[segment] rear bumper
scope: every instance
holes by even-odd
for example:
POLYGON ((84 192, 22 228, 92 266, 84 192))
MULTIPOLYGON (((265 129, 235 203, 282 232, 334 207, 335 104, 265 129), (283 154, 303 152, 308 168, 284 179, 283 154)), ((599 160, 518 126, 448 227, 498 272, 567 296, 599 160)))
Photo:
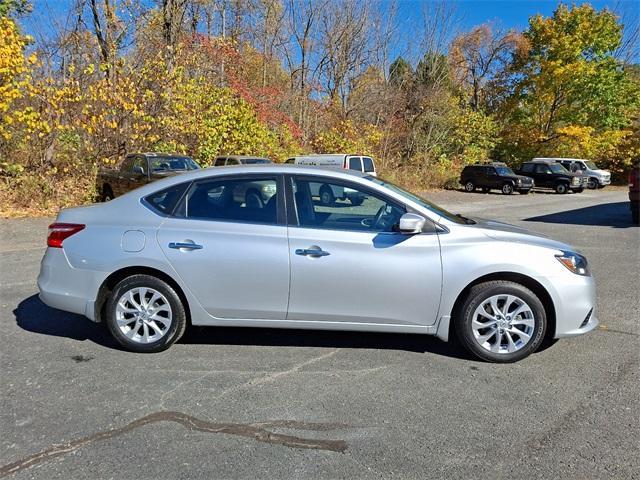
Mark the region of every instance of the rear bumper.
POLYGON ((58 248, 48 248, 41 262, 41 267, 37 282, 39 293, 39 297, 47 306, 77 314, 83 315, 93 320, 95 319, 94 305, 99 287, 104 279, 105 275, 99 272, 74 268, 69 263, 63 250, 58 248))

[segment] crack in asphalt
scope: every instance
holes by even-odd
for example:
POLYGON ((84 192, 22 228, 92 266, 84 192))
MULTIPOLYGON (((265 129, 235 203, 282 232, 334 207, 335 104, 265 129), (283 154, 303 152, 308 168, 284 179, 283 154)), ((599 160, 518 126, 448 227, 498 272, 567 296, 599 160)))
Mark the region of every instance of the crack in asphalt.
POLYGON ((190 430, 199 432, 228 434, 253 439, 260 442, 286 446, 292 448, 322 450, 343 453, 347 448, 347 443, 342 440, 335 440, 315 439, 276 433, 267 430, 275 428, 309 431, 329 431, 348 427, 348 425, 335 423, 317 423, 286 420, 247 424, 235 423, 216 423, 203 420, 180 412, 163 411, 149 414, 133 421, 122 427, 118 428, 105 430, 61 445, 54 445, 47 449, 0 467, 0 478, 10 475, 38 464, 75 451, 90 444, 122 435, 140 427, 154 423, 163 422, 175 422, 190 430))

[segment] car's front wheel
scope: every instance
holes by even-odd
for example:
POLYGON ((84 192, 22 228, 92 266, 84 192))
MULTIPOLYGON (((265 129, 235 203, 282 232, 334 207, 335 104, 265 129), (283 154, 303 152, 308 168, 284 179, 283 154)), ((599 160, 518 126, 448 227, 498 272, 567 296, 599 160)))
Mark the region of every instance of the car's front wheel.
POLYGON ((158 278, 147 275, 133 275, 120 281, 111 293, 106 306, 106 322, 109 330, 114 337, 122 346, 131 351, 143 353, 151 353, 165 350, 179 339, 185 331, 186 325, 186 315, 184 306, 179 296, 171 286, 158 278))
POLYGON ((454 321, 457 335, 464 347, 475 356, 488 362, 506 363, 518 361, 536 351, 543 341, 547 322, 544 308, 539 298, 530 290, 524 286, 515 282, 498 280, 486 282, 473 286, 458 312, 454 321))
POLYGON ((555 189, 556 193, 561 194, 566 194, 568 191, 568 185, 565 183, 561 182, 561 183, 556 184, 555 189))
POLYGON ((597 189, 599 185, 598 179, 591 177, 588 179, 587 188, 590 189, 597 189))
POLYGON ((474 183, 475 182, 469 181, 465 183, 465 190, 468 192, 474 192, 476 188, 476 187, 474 183))
POLYGON ((502 187, 502 193, 506 195, 510 195, 513 193, 514 189, 513 185, 510 183, 505 183, 502 187))

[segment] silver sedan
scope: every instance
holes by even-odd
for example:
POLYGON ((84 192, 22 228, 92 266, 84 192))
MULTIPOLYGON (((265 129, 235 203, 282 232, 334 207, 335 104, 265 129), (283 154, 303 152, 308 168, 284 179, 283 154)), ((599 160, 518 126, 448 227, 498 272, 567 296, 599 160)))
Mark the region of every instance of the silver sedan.
POLYGON ((181 337, 187 325, 284 328, 419 333, 435 335, 446 342, 453 333, 472 354, 490 362, 513 362, 532 354, 545 341, 585 333, 596 327, 594 283, 585 258, 568 245, 511 225, 455 215, 378 178, 355 172, 284 165, 260 165, 199 170, 149 184, 106 203, 62 210, 49 230, 48 243, 38 280, 41 299, 49 306, 84 315, 95 322, 104 322, 120 345, 137 352, 157 352, 167 348, 181 337), (322 186, 355 191, 363 201, 357 204, 337 197, 328 203, 316 196, 322 186), (261 201, 251 201, 243 194, 251 185, 261 185, 261 201))

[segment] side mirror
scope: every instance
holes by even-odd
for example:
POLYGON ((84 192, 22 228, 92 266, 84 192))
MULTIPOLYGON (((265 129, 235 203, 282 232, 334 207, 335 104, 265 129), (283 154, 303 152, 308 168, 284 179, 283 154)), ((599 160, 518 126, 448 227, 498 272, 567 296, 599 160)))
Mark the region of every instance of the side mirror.
POLYGON ((421 233, 426 222, 425 218, 419 215, 411 213, 406 213, 401 216, 399 223, 399 231, 404 234, 416 234, 421 233))
POLYGON ((137 165, 133 167, 133 173, 140 174, 140 175, 144 175, 145 173, 143 167, 137 165))

